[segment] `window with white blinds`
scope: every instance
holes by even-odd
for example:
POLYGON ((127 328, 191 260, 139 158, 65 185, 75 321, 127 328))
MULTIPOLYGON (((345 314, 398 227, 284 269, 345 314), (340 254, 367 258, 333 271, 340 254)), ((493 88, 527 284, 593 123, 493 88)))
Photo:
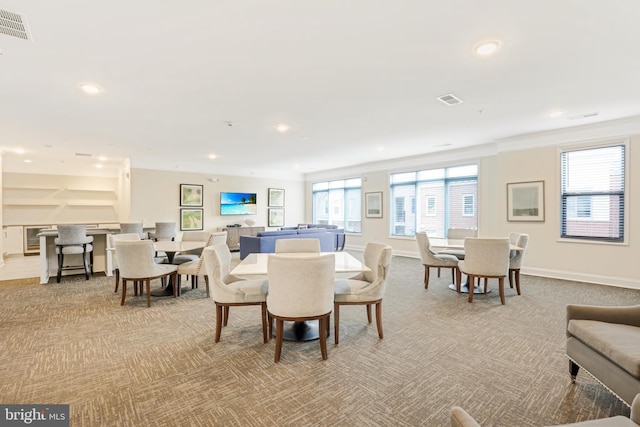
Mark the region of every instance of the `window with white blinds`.
POLYGON ((561 152, 561 237, 599 241, 624 242, 625 204, 625 144, 618 144, 593 148, 561 152))

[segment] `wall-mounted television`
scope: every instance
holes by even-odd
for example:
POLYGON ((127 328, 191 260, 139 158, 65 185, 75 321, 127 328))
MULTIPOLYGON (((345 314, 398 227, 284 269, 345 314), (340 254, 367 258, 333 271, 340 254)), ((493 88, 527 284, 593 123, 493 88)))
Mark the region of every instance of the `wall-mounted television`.
POLYGON ((220 215, 253 215, 257 214, 257 202, 256 204, 257 197, 256 193, 220 192, 220 215))

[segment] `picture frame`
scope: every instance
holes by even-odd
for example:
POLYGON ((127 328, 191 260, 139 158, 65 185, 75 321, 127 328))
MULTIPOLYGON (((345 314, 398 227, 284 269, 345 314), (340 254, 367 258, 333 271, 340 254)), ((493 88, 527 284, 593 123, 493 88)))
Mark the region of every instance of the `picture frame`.
POLYGON ((276 188, 268 188, 268 207, 285 207, 285 190, 276 188))
POLYGON ((186 231, 203 230, 203 209, 195 209, 184 208, 180 209, 181 213, 180 228, 181 231, 186 231))
POLYGON ((180 206, 195 207, 203 207, 203 185, 185 184, 180 184, 180 206))
POLYGON ((284 208, 268 208, 268 227, 280 227, 284 226, 284 208))
POLYGON ((382 196, 383 192, 370 192, 365 194, 365 217, 370 218, 383 218, 382 196))
POLYGON ((507 183, 507 221, 514 222, 544 222, 545 218, 544 195, 544 181, 531 181, 527 182, 507 183))

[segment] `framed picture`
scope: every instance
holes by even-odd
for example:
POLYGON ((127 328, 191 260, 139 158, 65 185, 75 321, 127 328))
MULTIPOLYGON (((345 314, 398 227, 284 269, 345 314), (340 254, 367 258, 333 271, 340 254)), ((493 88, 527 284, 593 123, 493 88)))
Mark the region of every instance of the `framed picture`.
POLYGON ((517 222, 544 222, 544 181, 533 181, 529 182, 507 183, 507 220, 517 222))
POLYGON ((180 228, 182 231, 199 230, 203 230, 203 209, 181 209, 181 217, 180 228))
POLYGON ((382 192, 371 192, 369 193, 365 193, 365 216, 368 218, 383 218, 382 203, 382 192))
POLYGON ((285 197, 285 189, 268 188, 268 207, 285 207, 284 195, 285 197))
POLYGON ((280 227, 284 226, 284 208, 268 208, 268 227, 280 227))
POLYGON ((203 207, 203 185, 180 184, 180 206, 186 206, 203 207))

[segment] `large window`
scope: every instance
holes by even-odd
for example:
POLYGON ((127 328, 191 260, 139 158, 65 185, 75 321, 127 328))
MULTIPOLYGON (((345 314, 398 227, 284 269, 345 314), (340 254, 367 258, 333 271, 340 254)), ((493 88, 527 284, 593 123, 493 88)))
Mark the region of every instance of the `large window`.
POLYGON ((392 235, 405 236, 414 236, 417 231, 425 231, 432 237, 446 237, 447 228, 477 228, 477 165, 464 166, 391 174, 391 222, 390 227, 392 235))
POLYGON ((625 144, 561 152, 561 237, 603 241, 620 242, 624 241, 625 191, 625 144))
POLYGON ((361 178, 340 180, 325 182, 314 183, 312 187, 313 197, 313 223, 322 224, 335 225, 343 229, 347 232, 361 232, 361 178))

